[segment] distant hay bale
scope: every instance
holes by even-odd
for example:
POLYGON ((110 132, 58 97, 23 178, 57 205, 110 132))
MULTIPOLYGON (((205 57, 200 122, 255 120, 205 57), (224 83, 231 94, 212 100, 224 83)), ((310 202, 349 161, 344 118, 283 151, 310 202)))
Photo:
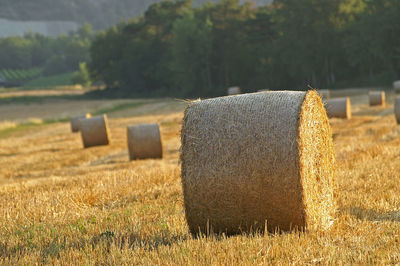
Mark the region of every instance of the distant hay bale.
POLYGON ((383 91, 369 91, 369 98, 370 106, 384 106, 385 104, 385 92, 383 91))
POLYGON ((162 147, 161 136, 158 124, 141 124, 137 125, 131 126, 127 128, 127 134, 129 154, 131 160, 153 158, 162 158, 162 147))
POLYGON ((241 93, 241 89, 238 87, 232 87, 228 88, 228 95, 234 95, 239 94, 241 93))
POLYGON ((395 91, 395 93, 400 93, 400 80, 396 80, 398 81, 394 81, 393 84, 393 88, 395 91))
POLYGON ((90 118, 92 114, 88 113, 87 114, 73 117, 72 119, 71 117, 71 131, 74 132, 79 132, 80 128, 80 122, 81 124, 80 120, 83 119, 90 118))
POLYGON ((225 233, 229 235, 244 232, 264 231, 266 225, 268 231, 299 229, 325 229, 332 225, 336 207, 336 184, 333 170, 335 159, 329 122, 319 95, 314 91, 304 92, 282 91, 274 91, 269 93, 256 93, 210 99, 191 103, 186 110, 183 121, 181 136, 182 181, 186 219, 192 234, 205 233, 225 233))
POLYGON ((320 89, 322 90, 318 90, 318 92, 321 96, 322 100, 326 100, 330 99, 330 90, 326 89, 320 89))
POLYGON ((94 146, 103 145, 109 145, 109 131, 107 117, 106 115, 97 116, 81 120, 81 134, 83 142, 84 147, 86 148, 94 146))
POLYGON ((338 98, 330 99, 325 101, 325 106, 327 114, 329 118, 334 118, 332 117, 350 119, 352 115, 351 110, 351 102, 349 97, 344 97, 342 98, 338 98))
POLYGON ((400 96, 397 96, 395 100, 395 103, 394 110, 397 123, 400 124, 400 96))

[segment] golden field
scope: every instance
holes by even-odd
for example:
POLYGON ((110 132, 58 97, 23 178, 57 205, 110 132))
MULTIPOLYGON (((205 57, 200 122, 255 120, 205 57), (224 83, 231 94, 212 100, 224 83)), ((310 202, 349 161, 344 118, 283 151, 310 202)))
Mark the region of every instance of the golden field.
MULTIPOLYGON (((369 107, 367 92, 354 90, 352 94, 353 116, 351 120, 331 119, 337 163, 337 176, 339 191, 337 218, 332 228, 325 232, 296 232, 277 234, 203 237, 195 239, 189 234, 184 215, 179 159, 181 121, 186 102, 174 100, 95 100, 47 99, 29 104, 22 102, 0 104, 0 264, 7 264, 152 264, 246 264, 400 264, 400 126, 396 125, 393 113, 393 94, 385 107, 369 107), (130 124, 159 122, 163 140, 164 156, 162 160, 129 161, 126 140, 126 127, 130 124), (70 124, 62 119, 85 112, 108 111, 112 145, 83 149, 79 134, 70 133, 70 124)), ((332 96, 341 96, 335 92, 332 96)))

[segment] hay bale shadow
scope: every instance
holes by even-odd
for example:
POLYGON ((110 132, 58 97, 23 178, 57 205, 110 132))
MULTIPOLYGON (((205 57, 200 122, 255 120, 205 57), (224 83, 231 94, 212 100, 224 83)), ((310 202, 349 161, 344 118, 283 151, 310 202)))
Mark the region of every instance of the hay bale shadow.
POLYGON ((122 163, 127 161, 128 156, 127 151, 123 150, 100 158, 92 161, 90 163, 91 166, 108 165, 118 163, 122 163))
POLYGON ((170 246, 176 243, 180 243, 188 239, 186 235, 181 235, 173 234, 168 231, 162 231, 155 235, 148 237, 144 237, 134 233, 128 234, 118 235, 111 231, 105 231, 97 236, 93 237, 90 242, 93 247, 99 245, 105 245, 108 252, 111 245, 114 245, 121 249, 125 247, 130 248, 128 249, 142 248, 150 251, 158 249, 161 246, 170 246))
MULTIPOLYGON (((60 254, 68 250, 82 250, 89 246, 90 246, 94 249, 99 247, 108 253, 111 252, 111 247, 121 249, 125 248, 132 249, 141 248, 147 251, 157 250, 160 246, 172 246, 173 244, 183 242, 189 238, 185 235, 180 235, 174 234, 168 231, 162 231, 155 235, 147 237, 139 236, 141 235, 135 233, 118 235, 118 233, 107 230, 89 239, 83 238, 77 241, 70 243, 68 243, 65 237, 62 238, 57 236, 41 249, 42 263, 47 263, 49 258, 60 258, 60 254)), ((27 246, 10 247, 0 242, 0 255, 19 254, 22 256, 28 254, 29 250, 27 246)))
POLYGON ((346 213, 348 213, 353 216, 357 218, 357 219, 371 221, 391 221, 400 222, 400 212, 399 210, 386 212, 388 211, 382 211, 371 209, 367 209, 360 207, 351 207, 343 211, 346 213))

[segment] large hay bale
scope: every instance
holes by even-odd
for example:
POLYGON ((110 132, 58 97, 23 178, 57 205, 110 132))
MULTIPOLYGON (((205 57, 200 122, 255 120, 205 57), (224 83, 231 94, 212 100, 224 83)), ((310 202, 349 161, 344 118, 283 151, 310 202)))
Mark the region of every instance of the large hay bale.
POLYGON ((318 92, 320 95, 322 99, 322 100, 326 100, 330 99, 330 90, 326 89, 320 89, 322 90, 318 90, 318 92))
POLYGON ((103 145, 109 145, 109 131, 107 117, 106 115, 97 116, 81 120, 81 134, 83 142, 84 147, 86 148, 94 146, 103 145))
POLYGON ((324 101, 327 114, 329 118, 334 118, 332 117, 350 119, 352 115, 351 110, 351 102, 349 97, 345 97, 341 98, 337 98, 331 99, 324 101))
POLYGON ((228 95, 233 95, 240 94, 241 92, 241 91, 240 87, 232 87, 228 88, 228 95))
POLYGON ((370 106, 384 106, 385 104, 385 92, 383 91, 369 91, 369 100, 370 106))
POLYGON ((186 109, 183 121, 181 136, 181 146, 182 180, 186 218, 192 234, 213 232, 231 234, 255 231, 264 231, 266 223, 268 231, 312 228, 326 229, 332 224, 336 206, 336 188, 333 169, 335 160, 329 121, 319 95, 314 91, 304 92, 282 91, 267 92, 217 98, 194 102, 186 109))
POLYGON ((396 80, 398 81, 394 81, 393 84, 393 88, 395 91, 395 93, 400 93, 400 80, 396 80))
POLYGON ((87 114, 73 117, 70 122, 71 124, 71 131, 74 132, 79 132, 80 130, 81 125, 80 124, 82 119, 90 118, 92 114, 88 113, 87 114))
POLYGON ((398 96, 395 98, 395 102, 394 111, 397 123, 400 124, 400 96, 398 96))
POLYGON ((161 136, 158 124, 141 124, 137 125, 131 126, 127 128, 127 134, 129 154, 131 160, 153 158, 162 158, 162 147, 161 136))

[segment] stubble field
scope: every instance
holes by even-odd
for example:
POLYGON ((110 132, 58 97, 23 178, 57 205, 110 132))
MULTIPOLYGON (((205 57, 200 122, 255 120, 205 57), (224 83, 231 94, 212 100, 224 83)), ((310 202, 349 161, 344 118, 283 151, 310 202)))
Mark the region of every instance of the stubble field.
POLYGON ((400 137, 400 126, 396 125, 393 113, 393 94, 386 107, 369 107, 367 91, 357 91, 352 94, 353 116, 352 120, 330 119, 337 161, 337 176, 339 191, 337 218, 332 228, 326 232, 296 232, 277 234, 202 237, 194 238, 189 234, 185 219, 181 186, 179 158, 181 120, 186 102, 174 100, 130 100, 96 101, 52 98, 28 103, 21 101, 0 103, 0 264, 30 264, 34 263, 67 264, 262 264, 270 263, 287 264, 388 264, 400 262, 400 137), (126 140, 126 127, 131 124, 159 122, 163 141, 164 156, 162 160, 129 161, 126 140), (71 134, 67 117, 84 112, 104 112, 108 112, 111 131, 111 145, 83 149, 80 134, 71 134))

